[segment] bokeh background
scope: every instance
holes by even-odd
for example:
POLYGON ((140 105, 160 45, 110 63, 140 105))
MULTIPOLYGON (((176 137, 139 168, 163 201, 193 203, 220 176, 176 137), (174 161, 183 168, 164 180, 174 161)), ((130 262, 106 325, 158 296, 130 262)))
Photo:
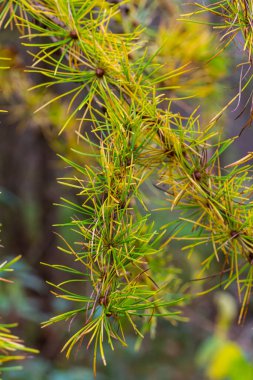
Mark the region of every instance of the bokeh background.
MULTIPOLYGON (((32 59, 21 44, 17 31, 8 29, 1 31, 0 44, 1 56, 11 57, 11 68, 0 73, 1 93, 1 107, 9 112, 1 115, 0 137, 0 221, 2 225, 1 238, 1 261, 22 254, 22 259, 15 264, 15 272, 11 275, 12 285, 0 282, 0 316, 11 323, 18 321, 19 325, 15 330, 29 346, 39 348, 40 354, 24 362, 22 371, 5 373, 3 379, 10 380, 34 379, 39 380, 93 380, 92 365, 92 353, 82 347, 69 362, 60 351, 68 334, 68 325, 64 324, 41 329, 40 323, 69 307, 65 302, 54 297, 47 282, 60 282, 59 273, 41 263, 67 263, 67 259, 57 250, 58 238, 54 231, 71 240, 71 232, 64 228, 51 226, 70 219, 71 213, 68 209, 58 206, 61 197, 75 200, 75 193, 57 182, 57 178, 63 177, 69 170, 56 154, 66 155, 76 160, 70 148, 77 145, 74 121, 60 137, 58 133, 66 118, 67 100, 54 102, 39 112, 33 113, 39 106, 62 91, 61 87, 48 90, 27 91, 45 79, 38 75, 31 75, 25 71, 32 59)), ((228 291, 218 291, 195 299, 183 308, 183 313, 190 321, 172 325, 167 321, 159 320, 154 337, 146 336, 140 347, 136 351, 136 336, 129 331, 127 348, 118 347, 114 353, 107 352, 108 364, 106 368, 99 364, 97 379, 148 380, 209 380, 221 379, 228 380, 253 379, 253 354, 252 305, 243 326, 237 326, 239 307, 235 288, 231 287, 228 291)), ((219 46, 219 34, 204 24, 191 23, 178 20, 186 5, 180 1, 160 0, 138 0, 121 7, 125 24, 114 27, 128 29, 139 24, 147 27, 146 34, 151 52, 163 46, 156 59, 164 65, 164 70, 172 70, 187 64, 191 70, 166 85, 179 87, 172 91, 170 95, 186 99, 174 102, 173 109, 187 116, 200 104, 201 122, 204 126, 238 91, 239 71, 236 67, 241 58, 240 41, 209 62, 210 58, 216 54, 219 46)), ((242 96, 241 105, 233 104, 218 123, 225 136, 237 136, 249 117, 250 105, 240 114, 250 95, 250 88, 242 96)), ((201 285, 191 283, 201 259, 198 255, 189 261, 177 245, 169 247, 174 257, 173 265, 181 269, 180 276, 182 282, 200 289, 201 285)), ((223 158, 225 164, 237 159, 252 150, 252 128, 248 127, 223 158)), ((156 208, 158 203, 165 201, 161 193, 152 188, 147 190, 150 208, 156 208)), ((154 220, 158 225, 163 222, 164 214, 154 213, 154 220)), ((209 281, 218 283, 220 279, 218 275, 209 281)), ((83 129, 88 131, 89 126, 84 125, 83 129)))

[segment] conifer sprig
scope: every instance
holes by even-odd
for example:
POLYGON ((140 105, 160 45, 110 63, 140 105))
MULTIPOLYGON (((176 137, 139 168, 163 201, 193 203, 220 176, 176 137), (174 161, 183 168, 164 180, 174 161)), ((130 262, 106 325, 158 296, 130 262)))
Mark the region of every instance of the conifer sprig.
MULTIPOLYGON (((2 379, 3 372, 13 370, 21 369, 23 367, 15 365, 18 362, 26 359, 28 354, 34 354, 38 353, 38 350, 26 347, 21 339, 17 336, 13 334, 12 329, 18 325, 16 324, 6 324, 1 321, 0 326, 0 379, 2 379)), ((12 271, 12 267, 14 263, 20 259, 20 255, 8 262, 4 261, 0 266, 0 275, 1 273, 0 281, 8 282, 11 283, 10 278, 6 277, 6 273, 12 271)))
MULTIPOLYGON (((243 91, 252 85, 253 73, 252 59, 253 39, 253 4, 251 0, 221 0, 207 5, 197 2, 193 4, 200 9, 184 16, 193 21, 192 16, 206 13, 212 16, 215 21, 206 20, 206 23, 212 25, 214 29, 222 34, 220 39, 221 43, 221 48, 216 55, 222 52, 227 47, 234 43, 238 46, 241 52, 239 52, 238 57, 242 56, 238 65, 240 69, 239 93, 229 103, 222 112, 233 102, 237 99, 238 103, 236 109, 239 107, 240 102, 243 91)), ((252 123, 252 115, 253 107, 252 98, 253 94, 250 89, 250 96, 244 107, 242 112, 244 111, 250 101, 251 101, 251 107, 250 109, 251 115, 243 130, 252 123)))
POLYGON ((210 12, 214 16, 217 21, 210 23, 216 29, 222 32, 222 40, 227 40, 230 44, 233 40, 240 45, 240 36, 242 36, 244 41, 243 50, 248 52, 249 62, 250 62, 252 58, 253 38, 253 25, 252 21, 253 9, 253 5, 251 0, 223 0, 207 5, 201 4, 197 2, 194 4, 201 9, 191 14, 200 14, 204 12, 210 12))
POLYGON ((221 141, 221 133, 213 123, 205 127, 200 124, 197 110, 188 117, 171 111, 171 100, 160 84, 185 72, 186 68, 163 74, 160 66, 154 63, 154 55, 143 54, 135 60, 130 59, 132 53, 145 44, 141 39, 140 28, 132 32, 117 32, 115 18, 120 17, 119 4, 109 4, 105 1, 33 1, 3 2, 2 25, 8 25, 10 21, 17 25, 33 58, 29 72, 43 74, 47 81, 35 87, 57 85, 70 86, 58 96, 40 106, 38 110, 64 97, 69 97, 69 117, 60 130, 65 130, 71 119, 77 118, 79 122, 80 149, 75 151, 79 161, 62 158, 74 173, 59 182, 75 189, 79 200, 76 204, 67 200, 64 205, 73 210, 73 219, 64 226, 73 229, 77 237, 74 246, 63 238, 64 245, 59 249, 73 258, 73 266, 53 265, 55 269, 65 272, 69 277, 59 284, 52 285, 56 296, 74 303, 78 302, 78 307, 50 319, 45 325, 65 320, 72 320, 77 315, 81 315, 83 326, 71 336, 64 347, 68 357, 73 349, 84 341, 87 347, 94 343, 94 372, 96 368, 97 350, 106 364, 103 345, 106 339, 113 349, 113 340, 117 340, 125 346, 124 323, 128 321, 137 335, 143 336, 135 316, 141 316, 146 327, 153 318, 164 315, 172 320, 180 319, 173 307, 181 302, 181 295, 175 295, 170 275, 161 283, 156 280, 159 276, 154 269, 154 260, 163 256, 168 244, 174 239, 192 242, 185 247, 193 251, 203 244, 212 247, 203 261, 203 270, 208 271, 213 261, 218 261, 224 270, 229 269, 229 274, 224 281, 225 287, 236 281, 242 305, 241 319, 246 309, 252 285, 252 186, 250 180, 251 165, 244 165, 239 161, 226 170, 220 166, 220 157, 235 139, 221 141), (150 212, 144 197, 144 185, 150 177, 157 175, 157 187, 166 192, 168 204, 163 208, 178 209, 178 230, 163 243, 168 221, 158 232, 150 221, 150 212), (89 153, 82 151, 82 141, 90 145, 89 153), (82 132, 83 123, 90 125, 91 133, 82 132), (186 231, 189 225, 193 226, 189 235, 186 231), (79 283, 77 291, 71 287, 79 283), (80 165, 80 156, 85 161, 80 165))

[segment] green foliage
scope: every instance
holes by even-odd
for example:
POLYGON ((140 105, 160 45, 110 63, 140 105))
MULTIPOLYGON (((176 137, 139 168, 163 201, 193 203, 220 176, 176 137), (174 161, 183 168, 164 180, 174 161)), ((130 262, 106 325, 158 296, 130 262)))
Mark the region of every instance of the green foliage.
MULTIPOLYGON (((38 353, 38 350, 26 347, 23 343, 21 339, 13 334, 12 330, 17 324, 6 324, 1 321, 0 326, 0 379, 3 372, 22 368, 22 367, 13 365, 13 362, 21 361, 25 359, 28 353, 38 353), (11 362, 11 366, 9 365, 11 362)), ((0 272, 3 277, 0 277, 0 281, 5 282, 12 282, 6 277, 6 273, 12 271, 11 266, 21 257, 18 257, 8 262, 6 261, 0 265, 0 272)))
MULTIPOLYGON (((131 29, 128 22, 121 24, 123 18, 121 10, 125 2, 119 4, 103 1, 80 0, 37 1, 2 1, 1 20, 3 27, 15 25, 20 32, 23 43, 33 59, 28 73, 43 75, 45 82, 31 86, 33 90, 55 86, 61 92, 38 105, 36 113, 64 98, 68 102, 66 118, 58 130, 63 133, 74 123, 79 145, 72 148, 72 159, 67 155, 61 158, 70 169, 65 178, 60 178, 59 182, 75 191, 78 199, 76 203, 62 198, 62 206, 72 210, 72 219, 59 225, 73 231, 76 237, 74 242, 61 238, 63 243, 58 249, 72 260, 70 265, 54 264, 49 266, 66 274, 66 280, 52 285, 55 296, 71 302, 71 309, 46 321, 43 326, 69 320, 69 327, 78 315, 83 322, 82 326, 70 336, 63 348, 68 358, 75 346, 77 350, 84 341, 87 347, 94 346, 93 368, 96 373, 97 351, 106 365, 104 346, 105 340, 113 350, 115 340, 126 346, 124 330, 127 322, 139 337, 154 326, 156 318, 163 316, 173 323, 181 319, 179 306, 188 298, 179 284, 177 271, 171 264, 170 244, 173 240, 183 242, 185 249, 203 256, 200 277, 209 275, 215 263, 223 275, 222 282, 225 288, 236 282, 242 307, 239 321, 243 320, 249 301, 252 285, 253 242, 252 231, 252 165, 248 164, 251 154, 225 167, 221 163, 223 154, 237 138, 224 139, 217 121, 227 106, 209 123, 203 125, 197 108, 188 115, 174 111, 174 94, 170 92, 180 84, 182 93, 188 93, 183 81, 188 70, 185 65, 190 56, 182 59, 181 65, 164 65, 161 51, 152 52, 145 48, 147 37, 140 26, 131 29), (152 212, 149 208, 146 186, 152 183, 167 197, 159 209, 177 212, 177 221, 165 220, 160 229, 152 222, 152 212)), ((252 30, 249 15, 253 12, 247 1, 223 1, 209 7, 202 7, 201 12, 208 10, 225 20, 226 35, 232 42, 240 29, 244 34, 245 40, 244 49, 248 49, 251 58, 252 30)), ((218 79, 217 69, 214 64, 209 73, 218 79)), ((202 45, 203 50, 208 49, 210 43, 208 38, 202 45)), ((204 86, 202 90, 205 95, 209 88, 204 86)), ((196 83, 198 76, 193 76, 191 80, 196 83)), ((245 87, 251 82, 251 73, 245 87)), ((240 98, 242 86, 236 98, 240 98)))
MULTIPOLYGON (((217 22, 211 24, 223 33, 222 40, 227 40, 226 45, 230 44, 233 41, 241 34, 244 40, 243 50, 248 52, 249 62, 252 55, 253 33, 252 17, 253 7, 251 0, 222 0, 209 4, 211 5, 206 6, 202 4, 195 3, 201 10, 194 13, 196 14, 204 12, 210 12, 219 19, 217 22)), ((238 38, 237 42, 240 43, 238 38)))
MULTIPOLYGON (((215 20, 215 22, 211 22, 205 21, 221 34, 222 34, 220 39, 221 43, 220 49, 216 55, 222 52, 222 51, 233 43, 241 49, 239 55, 241 59, 239 64, 240 72, 239 90, 237 95, 227 104, 230 105, 235 99, 239 100, 236 109, 238 108, 243 91, 252 85, 253 74, 252 71, 252 57, 253 35, 252 15, 253 9, 253 5, 251 0, 222 0, 206 5, 208 6, 198 3, 194 4, 201 10, 195 10, 193 13, 184 15, 188 17, 205 13, 209 13, 215 20)), ((251 109, 251 114, 249 119, 243 129, 251 124, 252 120, 252 106, 251 109)), ((252 105, 252 91, 251 89, 249 99, 244 109, 246 108, 247 104, 251 101, 252 105)), ((197 19, 195 22, 199 22, 197 19)), ((220 113, 216 116, 220 116, 220 113)))

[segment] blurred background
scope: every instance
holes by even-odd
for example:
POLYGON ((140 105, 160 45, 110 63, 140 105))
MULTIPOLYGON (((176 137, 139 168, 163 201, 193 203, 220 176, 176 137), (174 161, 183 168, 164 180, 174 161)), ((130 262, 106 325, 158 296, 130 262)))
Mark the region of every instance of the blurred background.
MULTIPOLYGON (((60 137, 58 133, 66 119, 67 100, 54 102, 39 112, 33 113, 37 108, 61 92, 62 88, 27 90, 45 79, 39 75, 31 75, 24 70, 31 64, 31 57, 21 45, 17 31, 7 29, 1 32, 0 43, 0 56, 11 58, 10 69, 0 72, 1 92, 1 107, 9 112, 1 115, 0 137, 0 221, 2 225, 1 238, 1 261, 22 254, 22 259, 15 264, 15 271, 11 276, 12 284, 0 283, 0 316, 10 323, 18 321, 19 325, 15 331, 28 345, 40 349, 40 354, 24 362, 22 371, 5 373, 4 380, 34 379, 39 380, 93 380, 92 365, 92 353, 83 348, 76 352, 76 356, 68 361, 60 351, 68 334, 68 327, 64 324, 41 329, 40 323, 70 307, 65 302, 54 297, 47 282, 60 282, 60 273, 40 263, 67 263, 67 258, 57 250, 58 238, 54 231, 71 240, 71 231, 60 227, 52 229, 52 225, 66 221, 71 217, 71 211, 58 205, 62 196, 75 201, 75 193, 57 182, 57 178, 64 177, 69 170, 57 154, 64 155, 77 160, 70 148, 77 145, 74 121, 60 137)), ((237 325, 239 306, 235 290, 232 286, 228 291, 217 291, 196 299, 184 307, 183 314, 189 318, 188 322, 171 325, 168 321, 158 320, 155 337, 146 336, 140 348, 136 351, 136 337, 129 331, 127 348, 118 347, 114 353, 107 350, 108 366, 99 365, 97 379, 119 379, 196 380, 221 379, 228 380, 253 379, 253 353, 252 306, 242 327, 237 325)), ((115 27, 128 30, 140 24, 147 28, 144 37, 148 39, 151 53, 162 46, 156 60, 163 64, 166 71, 175 69, 187 64, 190 70, 166 85, 178 87, 170 92, 173 97, 184 97, 189 99, 175 101, 173 106, 175 110, 187 116, 200 104, 201 121, 204 125, 237 93, 240 71, 236 68, 242 53, 236 44, 208 63, 209 59, 216 54, 220 36, 209 27, 203 24, 178 21, 182 12, 190 9, 180 1, 160 0, 134 0, 121 7, 122 17, 115 27)), ((250 105, 240 114, 250 95, 250 89, 242 94, 241 106, 232 105, 218 123, 225 136, 237 136, 248 119, 250 105)), ((181 268, 181 282, 185 283, 193 278, 202 259, 197 256, 190 262, 176 245, 170 247, 174 257, 173 265, 181 268)), ((252 128, 246 128, 234 145, 222 158, 227 163, 240 158, 252 149, 252 128)), ((163 203, 162 194, 152 189, 148 193, 150 209, 157 207, 157 197, 163 203)), ((164 214, 153 213, 156 224, 162 224, 164 214)), ((211 281, 220 281, 218 276, 211 281)), ((196 288, 202 285, 194 284, 196 288)))

